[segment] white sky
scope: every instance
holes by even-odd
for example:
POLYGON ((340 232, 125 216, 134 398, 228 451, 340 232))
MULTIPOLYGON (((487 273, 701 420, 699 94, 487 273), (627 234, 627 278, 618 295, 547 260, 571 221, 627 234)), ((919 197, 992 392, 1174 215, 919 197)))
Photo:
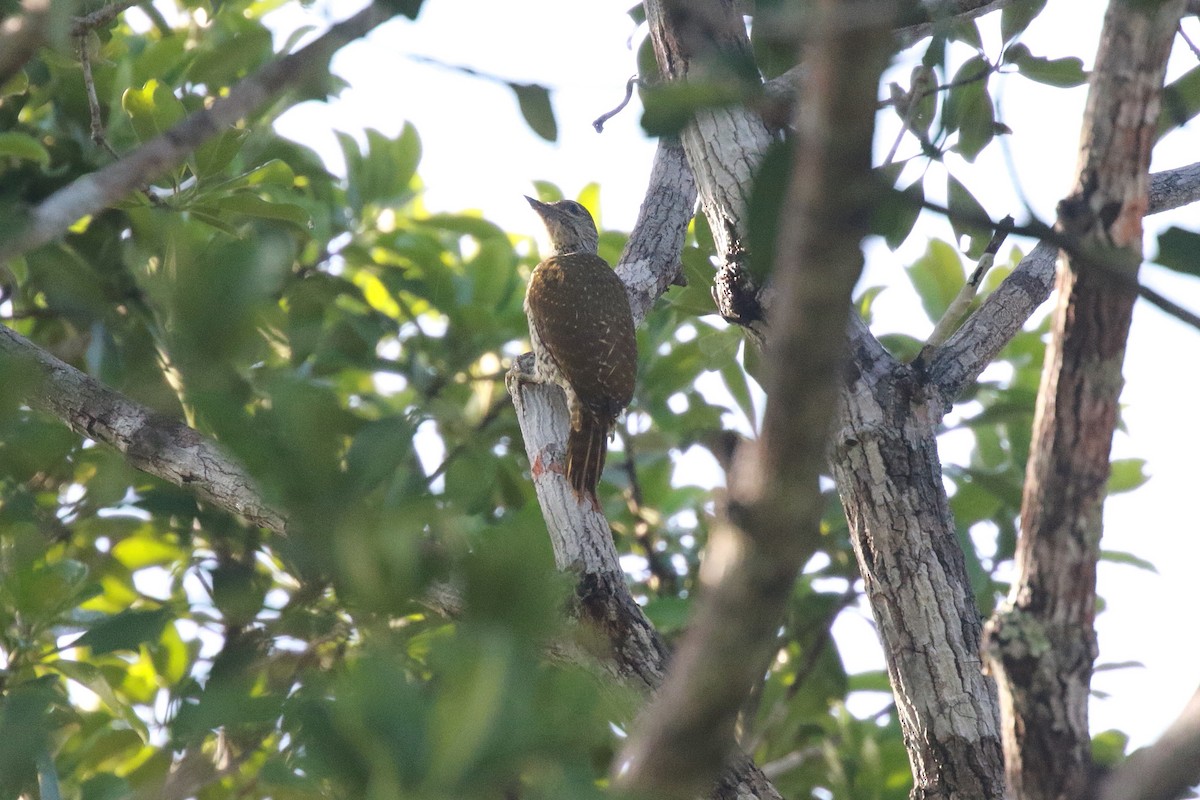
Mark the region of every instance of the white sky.
MULTIPOLYGON (((395 21, 338 54, 333 66, 352 86, 330 105, 308 103, 287 113, 278 125, 282 133, 314 146, 340 171, 333 129, 356 133, 369 126, 393 136, 407 119, 416 125, 425 147, 420 173, 429 187, 424 200, 432 210, 478 209, 510 231, 538 231, 523 199, 535 178, 557 182, 569 196, 594 180, 602 186, 602 223, 628 231, 640 203, 654 146, 641 135, 637 100, 597 135, 589 123, 622 99, 625 80, 635 72, 634 50, 641 36, 625 13, 634 0, 567 3, 556 0, 513 0, 509 2, 427 0, 416 23, 395 21), (411 60, 417 54, 513 80, 551 87, 561 136, 554 146, 541 141, 524 125, 511 92, 503 86, 411 60)), ((1200 639, 1190 633, 1192 612, 1200 605, 1200 513, 1195 454, 1200 451, 1200 430, 1194 409, 1200 385, 1194 365, 1200 352, 1200 334, 1139 302, 1126 361, 1125 419, 1129 435, 1118 435, 1114 456, 1147 458, 1153 479, 1139 491, 1108 502, 1104 549, 1133 552, 1157 565, 1159 575, 1102 562, 1099 589, 1109 606, 1099 619, 1100 664, 1141 660, 1147 667, 1099 673, 1093 687, 1112 696, 1092 702, 1092 731, 1120 728, 1138 745, 1154 740, 1200 683, 1200 639)), ((1000 118, 1015 131, 1009 139, 1015 174, 995 145, 972 166, 950 157, 949 166, 997 219, 1012 212, 1020 222, 1022 203, 1012 189, 1014 173, 1039 220, 1048 221, 1073 180, 1085 89, 1053 90, 1016 76, 992 80, 1000 118)), ((876 306, 878 328, 927 335, 929 327, 900 269, 924 250, 926 236, 949 238, 949 225, 927 214, 906 246, 894 255, 881 246, 869 248, 867 284, 891 284, 876 306)), ((1053 0, 1023 38, 1034 54, 1049 57, 1078 55, 1091 67, 1105 3, 1100 0, 1053 0)), ((851 671, 880 668, 883 658, 863 617, 843 616, 836 630, 851 671)), ((325 25, 362 7, 361 0, 329 0, 304 13, 291 4, 270 19, 283 36, 303 24, 325 25)), ((1195 125, 1170 135, 1156 151, 1154 170, 1192 163, 1199 152, 1195 125)), ((1143 280, 1171 297, 1200 312, 1200 282, 1148 266, 1143 280)), ((1200 230, 1200 211, 1186 209, 1147 221, 1151 232, 1172 222, 1200 230)), ((998 56, 998 14, 981 24, 990 57, 998 56)), ((1177 42, 1171 78, 1196 64, 1194 56, 1177 42)), ((896 122, 887 118, 877 144, 883 152, 891 145, 896 122)), ((906 83, 911 62, 896 67, 885 79, 906 83)), ((1186 26, 1195 39, 1200 29, 1193 18, 1186 26)), ((901 147, 901 158, 916 146, 910 141, 901 147)))

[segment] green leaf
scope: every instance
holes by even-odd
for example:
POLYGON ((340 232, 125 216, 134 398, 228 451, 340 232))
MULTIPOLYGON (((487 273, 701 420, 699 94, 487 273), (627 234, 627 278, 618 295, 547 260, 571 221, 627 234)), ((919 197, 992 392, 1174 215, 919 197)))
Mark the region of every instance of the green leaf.
POLYGON ((247 132, 239 129, 229 129, 212 138, 200 146, 191 157, 194 175, 201 181, 219 174, 227 168, 241 151, 247 132))
POLYGON ((731 362, 720 369, 720 373, 728 390, 740 409, 744 413, 752 428, 757 428, 756 409, 753 402, 748 378, 745 371, 739 363, 731 362))
POLYGON ((1002 42, 1006 45, 1024 32, 1033 19, 1037 17, 1045 7, 1047 0, 1018 0, 1002 8, 1000 26, 1002 42))
POLYGON ((250 192, 237 192, 219 200, 215 205, 221 211, 234 213, 264 219, 270 219, 290 223, 302 231, 307 232, 311 229, 312 223, 311 216, 307 210, 297 204, 270 201, 250 192))
POLYGON ((880 342, 893 356, 902 361, 911 361, 919 354, 924 344, 921 340, 907 334, 884 334, 878 337, 880 342))
POLYGON ((133 571, 147 567, 166 565, 182 557, 183 552, 179 546, 169 543, 160 535, 153 531, 147 531, 145 535, 128 536, 115 544, 112 548, 113 557, 129 570, 133 571))
POLYGON ((370 491, 393 475, 408 458, 411 450, 414 431, 411 424, 404 417, 394 416, 370 422, 356 433, 346 456, 347 468, 351 481, 362 492, 370 491))
POLYGON ((1147 572, 1158 574, 1157 567, 1151 562, 1128 552, 1107 550, 1101 550, 1100 560, 1114 563, 1128 565, 1147 572))
POLYGON ((1186 274, 1200 276, 1200 234, 1177 227, 1172 227, 1158 236, 1159 251, 1155 261, 1165 267, 1186 274))
POLYGON ((899 248, 909 236, 920 214, 925 197, 923 178, 918 178, 902 191, 883 187, 880 192, 872 214, 872 232, 883 237, 888 247, 893 251, 899 248))
POLYGON ((712 82, 699 81, 686 83, 676 82, 662 83, 646 89, 642 92, 644 109, 641 124, 647 135, 660 136, 676 134, 691 122, 697 111, 727 106, 739 101, 743 93, 736 87, 712 82))
POLYGON ((1115 730, 1107 730, 1093 736, 1091 744, 1092 760, 1095 765, 1102 768, 1110 769, 1125 760, 1125 754, 1129 741, 1128 735, 1123 732, 1115 730))
POLYGON ((0 98, 23 94, 29 89, 29 79, 27 74, 22 70, 18 70, 8 81, 0 85, 0 98))
POLYGON ((1004 56, 1005 62, 1016 65, 1019 73, 1033 81, 1061 88, 1069 88, 1081 85, 1088 81, 1088 73, 1083 67, 1083 61, 1076 57, 1070 57, 1051 59, 1032 55, 1028 48, 1022 44, 1017 44, 1008 48, 1004 56))
POLYGON ((164 608, 152 610, 132 610, 120 613, 94 626, 69 645, 73 647, 90 647, 94 656, 120 650, 135 650, 143 643, 157 639, 169 617, 169 611, 164 608))
POLYGON ((538 180, 532 181, 538 199, 544 202, 556 202, 562 200, 565 196, 560 188, 555 184, 548 181, 538 180))
POLYGON ((690 615, 691 603, 689 599, 680 597, 654 597, 646 603, 644 610, 647 616, 660 633, 668 634, 682 630, 685 626, 690 615))
POLYGON ((547 141, 554 142, 557 138, 557 125, 548 90, 543 86, 536 84, 529 84, 509 83, 510 86, 516 95, 521 112, 527 122, 534 132, 547 141))
POLYGON ((1138 458, 1115 460, 1110 465, 1111 469, 1107 489, 1109 495, 1131 491, 1145 484, 1150 478, 1145 472, 1146 460, 1138 458))
POLYGON ((1163 88, 1156 138, 1160 138, 1170 131, 1187 123, 1200 113, 1200 66, 1193 68, 1163 88))
POLYGON ((910 266, 906 270, 914 288, 920 297, 926 313, 933 322, 940 319, 965 282, 965 276, 962 261, 956 250, 948 244, 939 240, 931 240, 925 254, 910 266))
POLYGON ((987 87, 992 67, 983 57, 974 57, 967 62, 956 72, 944 107, 943 123, 947 131, 958 130, 959 137, 954 149, 969 161, 973 161, 980 151, 989 143, 996 133, 996 125, 993 103, 987 87))
POLYGON ((139 140, 143 143, 157 137, 175 125, 186 116, 186 111, 181 101, 172 93, 170 89, 155 79, 150 79, 140 88, 129 88, 122 95, 122 107, 130 119, 139 140))
POLYGON ((33 161, 43 166, 47 166, 50 162, 50 153, 40 141, 30 135, 14 132, 2 132, 0 136, 0 155, 18 159, 33 161))
POLYGON ((994 228, 986 211, 966 187, 953 176, 947 173, 947 202, 949 213, 949 221, 961 247, 963 237, 969 237, 970 243, 966 250, 967 254, 973 259, 979 259, 989 242, 994 228))
POLYGON ((411 20, 415 20, 423 3, 423 0, 384 0, 384 4, 411 20))
POLYGON ((957 18, 950 21, 949 26, 949 38, 953 41, 961 42, 970 46, 978 52, 982 52, 984 48, 977 24, 974 20, 957 18))
POLYGON ((748 227, 749 271, 759 286, 765 285, 773 269, 776 243, 792 162, 792 148, 790 142, 777 141, 771 143, 763 157, 754 179, 748 204, 748 227))

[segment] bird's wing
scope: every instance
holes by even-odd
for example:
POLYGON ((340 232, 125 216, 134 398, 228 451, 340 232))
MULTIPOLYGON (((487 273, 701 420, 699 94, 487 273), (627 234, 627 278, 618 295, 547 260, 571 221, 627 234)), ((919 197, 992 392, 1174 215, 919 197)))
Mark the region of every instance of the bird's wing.
POLYGON ((573 253, 548 258, 536 268, 530 282, 527 300, 538 336, 584 405, 609 417, 615 417, 632 399, 636 370, 636 341, 630 308, 623 284, 604 260, 595 254, 573 253))

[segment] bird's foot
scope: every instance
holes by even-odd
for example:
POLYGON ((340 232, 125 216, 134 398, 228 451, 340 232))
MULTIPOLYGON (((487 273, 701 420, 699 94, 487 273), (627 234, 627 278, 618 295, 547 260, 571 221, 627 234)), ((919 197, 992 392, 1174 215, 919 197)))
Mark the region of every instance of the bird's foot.
POLYGON ((505 375, 505 382, 506 388, 510 395, 515 394, 519 384, 534 384, 541 383, 535 375, 534 353, 529 352, 515 358, 509 370, 505 375))

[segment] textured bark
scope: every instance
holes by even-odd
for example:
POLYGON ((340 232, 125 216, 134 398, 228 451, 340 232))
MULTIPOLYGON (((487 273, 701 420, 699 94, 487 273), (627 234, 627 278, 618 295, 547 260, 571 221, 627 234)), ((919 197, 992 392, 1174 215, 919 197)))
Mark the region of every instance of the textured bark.
POLYGON ((696 185, 681 144, 678 140, 668 138, 659 142, 649 179, 650 188, 640 208, 632 233, 615 271, 626 285, 635 323, 642 321, 658 298, 673 284, 682 278, 682 265, 679 259, 687 229, 697 197, 696 185))
POLYGON ((0 326, 0 372, 8 382, 28 382, 24 395, 30 406, 58 418, 77 433, 122 452, 130 466, 192 491, 201 499, 278 533, 284 533, 287 524, 282 514, 266 504, 255 484, 239 463, 227 456, 217 444, 181 422, 158 413, 123 396, 43 350, 5 326, 0 326))
POLYGON ((913 798, 1004 798, 1004 770, 995 689, 979 669, 980 622, 943 484, 935 432, 947 408, 912 367, 894 361, 856 318, 852 320, 853 364, 842 399, 842 426, 834 439, 833 470, 850 526, 852 541, 881 637, 900 722, 914 777, 913 798))
POLYGON ((749 693, 767 667, 796 574, 819 544, 822 506, 818 477, 825 464, 826 444, 835 410, 845 353, 842 339, 828 334, 846 330, 852 289, 862 267, 861 245, 873 197, 870 156, 877 83, 890 51, 890 3, 874 4, 873 25, 839 26, 848 6, 835 0, 816 3, 807 82, 801 99, 806 113, 795 125, 794 164, 782 212, 774 273, 780 302, 765 353, 767 403, 761 438, 738 451, 730 479, 727 514, 711 531, 700 578, 703 587, 691 623, 679 647, 666 683, 642 716, 619 757, 614 776, 618 786, 641 796, 692 797, 726 760, 735 743, 735 720, 749 693))
MULTIPOLYGON (((763 120, 743 103, 699 111, 679 135, 698 186, 701 208, 711 227, 721 265, 714 282, 714 299, 723 318, 758 331, 764 319, 757 288, 746 270, 747 202, 754 172, 773 138, 763 120)), ((733 73, 729 64, 753 64, 739 0, 705 0, 701 3, 682 0, 646 0, 645 5, 651 38, 662 77, 669 81, 681 81, 758 84, 760 77, 733 73)))
POLYGON ((1057 277, 1058 298, 1036 411, 1016 555, 1017 576, 1008 600, 987 625, 986 658, 1001 692, 1004 743, 1010 784, 1017 797, 1039 800, 1090 797, 1092 780, 1087 705, 1095 653, 1095 581, 1112 435, 1118 414, 1122 362, 1136 294, 1136 277, 1141 259, 1142 219, 1148 208, 1148 163, 1155 136, 1166 61, 1185 2, 1179 0, 1154 4, 1113 0, 1107 11, 1085 111, 1079 173, 1073 193, 1059 207, 1059 229, 1080 244, 1075 253, 1064 255, 1057 277))

